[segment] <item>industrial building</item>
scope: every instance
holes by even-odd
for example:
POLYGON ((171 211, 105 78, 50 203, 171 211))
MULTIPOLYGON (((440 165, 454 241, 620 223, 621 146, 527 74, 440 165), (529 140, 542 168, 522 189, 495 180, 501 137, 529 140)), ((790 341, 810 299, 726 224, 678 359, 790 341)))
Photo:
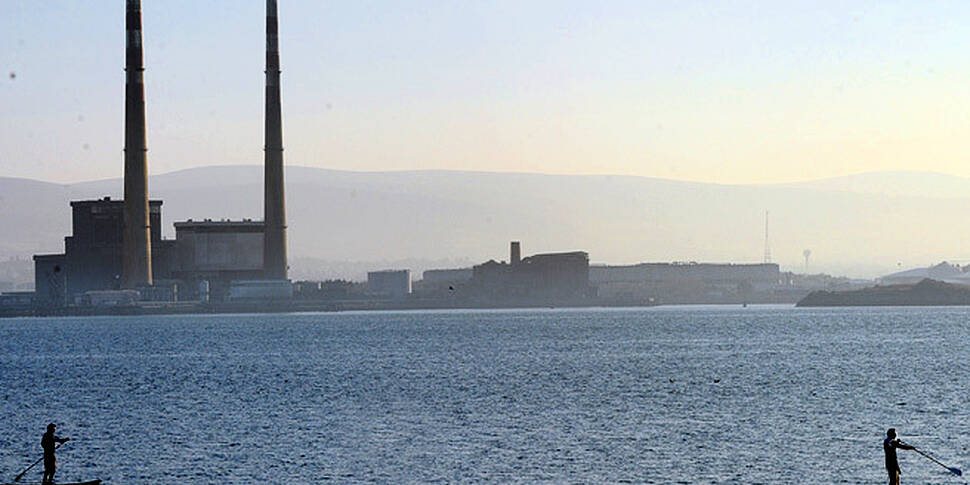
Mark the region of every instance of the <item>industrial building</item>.
MULTIPOLYGON (((72 235, 65 237, 64 254, 35 255, 35 299, 43 306, 73 304, 76 297, 89 291, 108 290, 119 290, 123 288, 123 236, 125 211, 124 202, 105 197, 99 200, 71 201, 72 217, 72 235)), ((153 200, 150 204, 150 240, 153 247, 152 261, 159 288, 165 286, 165 280, 170 280, 175 241, 161 239, 161 201, 153 200)))
POLYGON ((405 269, 403 270, 391 270, 373 271, 367 273, 367 291, 372 296, 382 298, 401 299, 412 293, 412 286, 410 270, 405 269))
POLYGON ((588 253, 582 251, 538 254, 521 259, 521 245, 517 241, 510 244, 510 263, 491 260, 472 268, 472 278, 463 289, 463 294, 473 300, 485 303, 536 304, 578 304, 590 302, 596 295, 596 288, 590 284, 590 270, 588 253))
MULTIPOLYGON (((161 201, 150 201, 153 285, 136 286, 143 299, 165 300, 190 299, 226 299, 233 280, 252 280, 263 276, 263 221, 187 221, 175 223, 176 240, 161 239, 161 201)), ((92 300, 80 298, 91 291, 122 290, 124 202, 105 198, 97 200, 72 202, 73 218, 72 235, 65 238, 65 252, 61 254, 34 255, 36 302, 43 306, 57 306, 92 300)))
POLYGON ((124 160, 124 200, 109 199, 73 201, 72 235, 65 238, 64 254, 35 255, 35 305, 46 307, 101 302, 130 302, 134 293, 141 300, 174 300, 185 299, 228 299, 234 281, 240 281, 237 293, 248 298, 288 298, 293 292, 287 277, 286 237, 277 6, 276 0, 267 0, 265 70, 264 221, 188 221, 175 223, 176 240, 161 239, 161 201, 149 201, 141 5, 140 0, 127 0, 126 5, 124 160), (115 298, 103 292, 130 290, 115 298), (268 280, 273 284, 252 283, 254 280, 268 280))
POLYGON ((590 281, 597 286, 600 298, 613 303, 641 304, 647 302, 678 303, 735 303, 769 300, 772 292, 790 286, 781 273, 778 265, 773 263, 753 264, 686 263, 647 263, 619 266, 590 266, 590 281))
POLYGON ((414 293, 422 297, 429 298, 453 298, 457 290, 468 283, 473 278, 473 268, 443 269, 425 270, 422 274, 422 279, 414 284, 414 293))
MULTIPOLYGON (((199 292, 208 290, 210 299, 223 300, 229 293, 231 283, 236 280, 256 280, 263 276, 263 251, 264 223, 260 221, 245 220, 239 221, 214 221, 210 220, 196 221, 189 220, 173 224, 176 230, 175 249, 175 263, 172 273, 174 277, 186 284, 187 288, 199 292)), ((203 295, 192 295, 192 299, 205 299, 203 295)))
POLYGON ((457 283, 463 283, 472 279, 473 275, 473 268, 458 268, 456 269, 445 269, 425 270, 422 274, 422 281, 428 285, 449 285, 457 283))

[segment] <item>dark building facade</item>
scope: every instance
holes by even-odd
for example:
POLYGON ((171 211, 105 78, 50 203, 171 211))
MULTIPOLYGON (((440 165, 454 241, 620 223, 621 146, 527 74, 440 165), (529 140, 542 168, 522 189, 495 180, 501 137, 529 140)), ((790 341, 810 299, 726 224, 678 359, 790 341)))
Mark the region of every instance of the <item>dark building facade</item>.
MULTIPOLYGON (((143 299, 159 299, 163 300, 212 298, 218 300, 226 299, 232 281, 257 279, 263 276, 263 245, 264 225, 263 221, 187 221, 175 223, 176 240, 166 240, 161 237, 161 201, 150 201, 150 223, 154 285, 139 287, 143 299)), ((72 201, 72 235, 65 238, 65 252, 61 254, 35 255, 35 303, 40 306, 64 306, 80 301, 88 291, 122 290, 125 206, 123 202, 106 197, 100 200, 72 201)))
POLYGON ((196 221, 175 222, 176 236, 176 256, 172 272, 173 276, 184 284, 183 294, 188 298, 203 299, 197 293, 201 285, 208 288, 212 299, 222 300, 227 298, 232 281, 259 279, 263 277, 263 249, 265 224, 261 221, 244 220, 240 221, 214 221, 210 220, 196 221))
POLYGON ((589 279, 589 258, 587 253, 582 251, 559 253, 538 254, 520 259, 520 246, 517 241, 511 244, 510 263, 492 261, 472 267, 472 278, 467 287, 471 297, 484 302, 534 304, 574 304, 587 302, 596 297, 596 292, 589 279))
MULTIPOLYGON (((125 210, 124 202, 106 197, 99 200, 72 201, 72 235, 65 237, 65 250, 63 254, 45 255, 35 255, 35 285, 37 303, 43 305, 61 305, 72 303, 76 297, 88 291, 103 290, 116 290, 122 287, 125 210)), ((171 279, 174 241, 161 239, 161 200, 150 201, 150 236, 152 248, 152 263, 156 280, 171 279)))

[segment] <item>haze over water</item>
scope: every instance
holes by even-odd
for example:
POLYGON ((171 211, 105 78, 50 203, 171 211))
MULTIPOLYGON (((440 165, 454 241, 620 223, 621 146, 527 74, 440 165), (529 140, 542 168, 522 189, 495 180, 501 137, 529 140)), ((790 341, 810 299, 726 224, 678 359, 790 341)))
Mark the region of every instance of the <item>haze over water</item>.
MULTIPOLYGON (((970 308, 813 310, 782 308, 689 307, 634 310, 554 310, 18 319, 0 320, 0 424, 0 468, 11 478, 40 455, 39 438, 47 421, 59 423, 59 434, 76 438, 59 453, 59 480, 101 477, 120 484, 224 481, 228 483, 372 483, 539 482, 622 483, 793 483, 811 475, 817 483, 879 483, 885 479, 880 442, 887 426, 951 465, 964 468, 969 459, 966 388, 970 308)), ((957 483, 945 470, 911 453, 900 453, 905 483, 957 483)))

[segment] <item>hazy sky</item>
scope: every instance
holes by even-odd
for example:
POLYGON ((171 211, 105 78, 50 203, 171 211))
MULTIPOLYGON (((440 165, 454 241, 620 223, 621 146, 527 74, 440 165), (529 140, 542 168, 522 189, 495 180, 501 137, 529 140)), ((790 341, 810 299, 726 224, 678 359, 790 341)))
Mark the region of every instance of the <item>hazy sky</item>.
MULTIPOLYGON (((970 2, 588 1, 403 2, 280 0, 285 155, 286 163, 353 170, 443 169, 627 174, 737 183, 791 181, 875 170, 936 170, 970 177, 970 2)), ((62 182, 119 176, 122 172, 124 1, 0 0, 0 174, 62 182)), ((208 164, 262 163, 264 1, 143 0, 149 163, 152 174, 208 164)))

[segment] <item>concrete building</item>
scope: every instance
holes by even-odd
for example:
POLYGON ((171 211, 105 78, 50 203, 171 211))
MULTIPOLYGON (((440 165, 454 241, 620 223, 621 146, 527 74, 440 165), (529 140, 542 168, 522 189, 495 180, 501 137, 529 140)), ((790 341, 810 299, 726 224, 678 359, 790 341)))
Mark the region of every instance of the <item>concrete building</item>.
MULTIPOLYGON (((65 237, 65 250, 63 254, 35 255, 35 289, 38 304, 59 306, 73 302, 76 297, 88 291, 105 290, 117 290, 122 288, 125 206, 124 202, 105 197, 101 200, 71 201, 72 215, 72 235, 65 237)), ((152 264, 154 276, 164 286, 171 277, 175 241, 161 239, 161 200, 150 201, 150 237, 152 248, 152 264)))
POLYGON ((414 283, 413 288, 413 292, 416 297, 428 299, 439 299, 452 300, 459 296, 462 290, 471 280, 473 276, 473 268, 445 269, 425 270, 422 275, 422 279, 414 283))
POLYGON ((367 272, 367 285, 368 293, 373 296, 397 299, 403 298, 412 293, 412 286, 410 270, 388 270, 367 272))
POLYGON ((59 307, 68 305, 69 301, 67 286, 66 255, 62 254, 33 255, 34 269, 35 290, 34 303, 39 306, 46 307, 59 307))
POLYGON ((463 283, 472 279, 473 275, 473 268, 458 268, 456 269, 443 269, 427 270, 422 273, 422 280, 425 284, 432 285, 463 283))
POLYGON ((588 254, 582 251, 540 254, 522 258, 519 242, 513 242, 510 246, 510 263, 490 261, 473 267, 473 276, 467 287, 467 296, 485 303, 558 304, 572 304, 588 302, 596 296, 595 287, 590 285, 589 260, 588 254))
MULTIPOLYGON (((234 221, 191 220, 175 223, 176 240, 161 239, 161 201, 150 201, 152 262, 155 285, 138 287, 142 299, 157 300, 223 300, 228 299, 232 281, 263 278, 263 222, 250 220, 234 221)), ((35 301, 40 306, 58 306, 86 302, 85 294, 92 291, 122 290, 124 203, 106 197, 99 200, 72 202, 73 218, 72 235, 65 238, 64 254, 35 255, 35 301)))
POLYGON ((763 295, 785 286, 779 266, 773 263, 753 264, 689 263, 647 263, 619 266, 594 266, 590 268, 590 282, 598 287, 598 295, 606 301, 636 304, 649 301, 666 303, 735 302, 756 301, 763 295))
POLYGON ((13 291, 9 292, 0 292, 0 309, 5 308, 30 308, 33 304, 35 292, 31 291, 13 291))
MULTIPOLYGON (((239 221, 214 221, 210 220, 196 221, 175 222, 176 236, 176 257, 172 275, 183 282, 186 290, 199 289, 202 282, 207 282, 208 295, 215 300, 222 300, 229 296, 231 283, 235 280, 255 280, 263 277, 263 241, 264 223, 260 221, 243 220, 239 221)), ((186 295, 185 298, 202 299, 202 295, 186 295)))

